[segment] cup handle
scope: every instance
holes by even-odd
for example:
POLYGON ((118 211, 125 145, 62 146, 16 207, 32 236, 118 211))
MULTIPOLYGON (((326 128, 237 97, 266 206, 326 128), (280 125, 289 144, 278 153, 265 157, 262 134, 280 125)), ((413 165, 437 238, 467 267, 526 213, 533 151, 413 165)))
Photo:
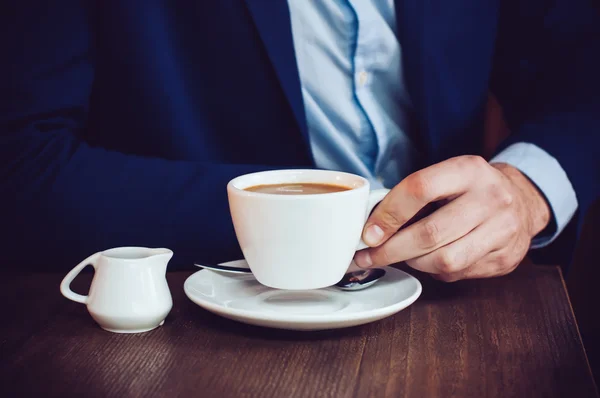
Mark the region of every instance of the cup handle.
MULTIPOLYGON (((390 192, 390 189, 378 189, 370 192, 369 196, 367 209, 364 222, 366 222, 372 211, 378 203, 382 201, 385 196, 390 192)), ((365 244, 361 238, 358 245, 357 250, 361 250, 370 247, 365 244)))
POLYGON ((70 289, 70 284, 77 276, 87 265, 91 265, 95 268, 96 263, 99 257, 100 253, 95 253, 84 260, 75 267, 66 275, 62 281, 60 286, 60 290, 63 296, 73 301, 86 304, 88 296, 81 295, 74 292, 70 289))

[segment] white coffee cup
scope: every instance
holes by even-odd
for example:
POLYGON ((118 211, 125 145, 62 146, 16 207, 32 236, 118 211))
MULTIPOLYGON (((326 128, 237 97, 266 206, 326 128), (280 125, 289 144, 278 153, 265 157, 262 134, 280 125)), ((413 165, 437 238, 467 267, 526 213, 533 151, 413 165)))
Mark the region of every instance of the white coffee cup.
POLYGON ((370 191, 369 181, 361 176, 342 172, 322 170, 277 170, 249 174, 237 177, 230 181, 227 188, 230 209, 236 235, 245 258, 257 281, 272 288, 295 290, 316 289, 334 285, 341 280, 348 268, 356 251, 367 247, 361 240, 362 230, 371 210, 389 193, 388 189, 370 191), (351 189, 337 192, 313 194, 285 195, 249 191, 245 189, 255 186, 288 183, 314 183, 340 185, 351 189))

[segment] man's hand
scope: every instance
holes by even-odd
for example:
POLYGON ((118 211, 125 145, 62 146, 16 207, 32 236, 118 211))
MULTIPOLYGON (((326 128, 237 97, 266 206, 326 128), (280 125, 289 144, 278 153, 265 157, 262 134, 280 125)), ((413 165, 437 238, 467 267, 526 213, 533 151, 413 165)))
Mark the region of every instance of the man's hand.
POLYGON ((410 175, 397 185, 376 208, 368 219, 363 234, 363 239, 371 248, 358 252, 354 260, 361 268, 378 267, 404 261, 413 268, 432 274, 437 278, 448 282, 462 279, 491 277, 507 274, 515 269, 527 253, 532 238, 546 227, 550 218, 550 209, 544 198, 533 184, 514 167, 504 164, 491 165, 482 158, 475 156, 459 156, 434 165, 410 175), (433 202, 446 203, 433 213, 400 230, 399 229, 425 206, 433 202))

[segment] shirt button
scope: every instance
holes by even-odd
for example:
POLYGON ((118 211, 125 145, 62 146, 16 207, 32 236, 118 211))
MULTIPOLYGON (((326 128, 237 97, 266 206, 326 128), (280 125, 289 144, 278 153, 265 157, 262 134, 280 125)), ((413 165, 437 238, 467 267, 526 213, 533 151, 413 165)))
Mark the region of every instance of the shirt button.
POLYGON ((358 82, 360 86, 364 86, 366 83, 368 79, 368 73, 364 71, 362 71, 358 73, 358 82))

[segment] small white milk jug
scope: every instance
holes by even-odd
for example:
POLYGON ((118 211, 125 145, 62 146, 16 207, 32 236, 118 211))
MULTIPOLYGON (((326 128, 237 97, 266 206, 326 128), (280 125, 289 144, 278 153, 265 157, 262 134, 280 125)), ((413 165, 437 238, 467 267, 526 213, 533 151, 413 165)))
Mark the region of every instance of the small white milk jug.
POLYGON ((138 333, 151 330, 163 324, 172 307, 172 299, 166 278, 167 265, 173 254, 172 250, 161 248, 127 247, 119 247, 96 253, 88 257, 69 272, 62 281, 60 287, 61 292, 67 299, 86 304, 91 317, 105 330, 118 333, 138 333), (88 265, 93 265, 95 272, 87 297, 70 290, 71 281, 88 265))

